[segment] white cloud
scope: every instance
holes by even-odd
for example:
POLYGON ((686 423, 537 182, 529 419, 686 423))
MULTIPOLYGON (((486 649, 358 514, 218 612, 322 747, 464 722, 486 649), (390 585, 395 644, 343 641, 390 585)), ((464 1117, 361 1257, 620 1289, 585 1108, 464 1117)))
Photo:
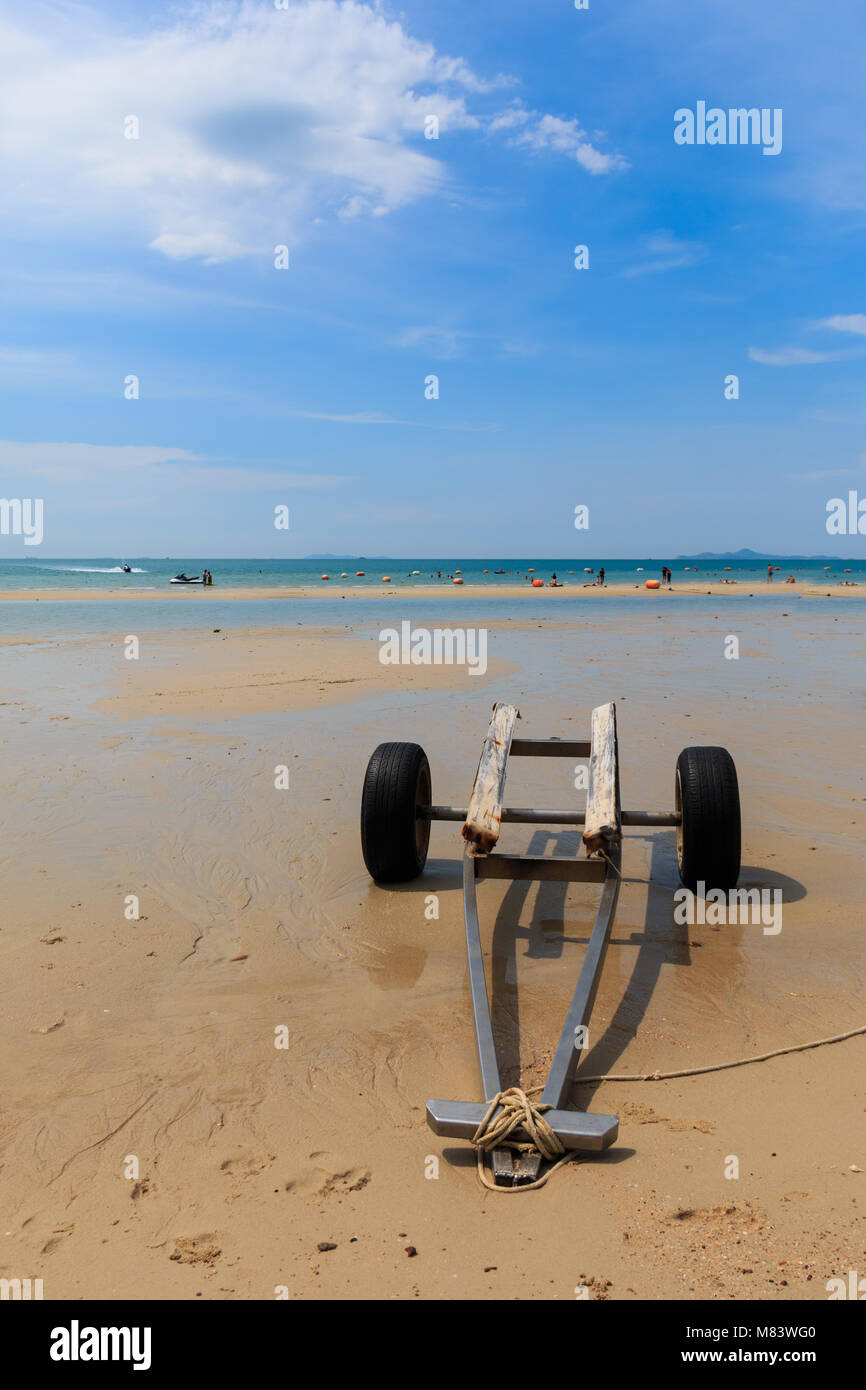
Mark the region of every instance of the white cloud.
POLYGON ((831 329, 842 332, 846 332, 866 337, 866 314, 852 314, 850 315, 835 315, 819 321, 814 327, 831 329))
POLYGON ((644 259, 622 272, 625 277, 633 277, 687 267, 695 264, 706 255, 706 248, 701 243, 678 239, 670 232, 662 231, 646 240, 644 259))
POLYGON ((428 420, 412 420, 387 416, 377 412, 368 411, 349 413, 335 413, 290 409, 285 413, 293 417, 345 424, 358 425, 374 425, 397 426, 448 431, 487 432, 497 429, 496 425, 465 422, 434 423, 428 420))
POLYGON ((794 366, 815 364, 841 360, 849 354, 841 353, 822 353, 795 346, 791 346, 772 350, 767 350, 750 347, 747 353, 750 359, 763 365, 778 366, 794 366))
MULTIPOLYGON (((119 237, 174 260, 198 259, 209 265, 250 253, 272 254, 274 245, 296 239, 319 217, 379 216, 449 188, 444 145, 423 139, 425 117, 436 114, 442 132, 512 128, 466 106, 514 79, 478 76, 461 59, 440 55, 431 44, 419 42, 377 5, 345 0, 293 0, 287 10, 251 0, 211 0, 187 6, 182 18, 158 28, 112 30, 109 16, 55 1, 0 17, 0 156, 3 162, 6 230, 56 242, 77 233, 94 243, 119 237), (124 121, 131 115, 139 120, 139 139, 124 138, 124 121)), ((595 149, 575 121, 532 112, 510 142, 559 151, 597 174, 619 162, 595 149)))
POLYGON ((156 446, 87 444, 83 443, 53 443, 0 441, 0 470, 6 474, 20 473, 25 475, 63 481, 92 477, 95 473, 128 473, 168 462, 199 461, 199 456, 185 450, 156 446))
POLYGON ((592 144, 577 120, 528 110, 520 105, 515 105, 494 117, 487 125, 490 133, 510 132, 506 143, 516 147, 527 147, 537 151, 552 150, 575 160, 590 173, 597 174, 628 168, 628 161, 621 156, 603 153, 592 144))
POLYGON ((858 470, 854 469, 840 468, 834 468, 796 473, 791 476, 805 480, 818 481, 828 478, 836 478, 858 476, 858 470))
POLYGON ((0 345, 0 383, 7 385, 18 385, 30 383, 40 383, 44 385, 46 378, 62 373, 67 374, 75 370, 75 361, 68 353, 47 349, 35 349, 0 345))
POLYGON ((278 487, 306 490, 319 490, 340 486, 352 476, 314 473, 295 473, 273 467, 266 468, 210 465, 202 456, 183 449, 162 446, 0 441, 0 470, 4 475, 39 478, 58 483, 110 481, 119 477, 145 476, 156 485, 171 483, 202 489, 225 491, 263 490, 278 487))
POLYGON ((179 260, 202 259, 205 264, 214 264, 239 257, 245 250, 237 241, 220 232, 203 232, 205 233, 180 234, 164 233, 154 238, 150 243, 152 249, 161 251, 168 259, 179 260))
POLYGON ((417 349, 424 354, 437 360, 452 360, 462 357, 469 346, 474 343, 490 344, 502 357, 536 357, 540 350, 538 343, 503 338, 493 333, 474 332, 431 325, 417 325, 405 329, 395 340, 398 346, 417 349))
POLYGON ((398 344, 402 347, 417 347, 438 360, 451 360, 460 356, 465 344, 481 335, 441 327, 417 325, 408 328, 399 335, 398 344))
POLYGON ((273 468, 220 467, 186 467, 165 467, 152 470, 166 479, 200 490, 231 492, 268 491, 279 489, 318 491, 340 487, 354 479, 354 475, 343 475, 294 473, 273 468))

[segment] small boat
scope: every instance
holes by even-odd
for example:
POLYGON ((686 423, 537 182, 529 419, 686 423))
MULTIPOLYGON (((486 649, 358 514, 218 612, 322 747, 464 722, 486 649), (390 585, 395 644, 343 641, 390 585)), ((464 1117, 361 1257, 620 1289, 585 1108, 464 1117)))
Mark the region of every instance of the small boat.
POLYGON ((203 585, 204 581, 201 577, 188 577, 182 572, 170 580, 170 584, 186 584, 203 585))

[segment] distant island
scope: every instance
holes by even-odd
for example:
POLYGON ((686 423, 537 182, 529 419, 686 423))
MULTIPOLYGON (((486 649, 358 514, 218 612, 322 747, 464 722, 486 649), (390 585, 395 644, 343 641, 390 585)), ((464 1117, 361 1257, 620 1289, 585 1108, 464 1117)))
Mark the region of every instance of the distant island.
POLYGON ((777 559, 796 560, 824 560, 837 561, 846 557, 825 554, 815 555, 780 555, 767 552, 757 552, 748 548, 743 548, 736 551, 720 552, 710 552, 706 551, 693 554, 678 555, 676 559, 727 560, 773 560, 777 559))

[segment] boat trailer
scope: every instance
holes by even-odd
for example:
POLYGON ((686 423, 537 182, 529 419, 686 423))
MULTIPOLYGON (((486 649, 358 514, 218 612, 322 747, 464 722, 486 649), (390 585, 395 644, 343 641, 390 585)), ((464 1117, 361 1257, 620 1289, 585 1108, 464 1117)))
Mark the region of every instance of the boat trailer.
MULTIPOLYGON (((618 1117, 566 1109, 583 1048, 607 950, 619 894, 623 829, 630 827, 676 827, 679 876, 690 890, 734 887, 740 869, 740 808, 736 771, 729 752, 719 747, 687 747, 677 759, 674 811, 665 812, 621 810, 616 710, 613 702, 593 709, 590 741, 515 738, 518 709, 499 702, 493 708, 467 809, 432 804, 430 766, 422 748, 414 743, 381 743, 369 760, 362 793, 361 820, 362 852, 368 871, 377 885, 410 881, 420 874, 426 862, 431 823, 435 820, 463 822, 463 898, 471 996, 484 1101, 429 1100, 426 1120, 436 1135, 478 1143, 480 1126, 502 1114, 500 1106, 489 1116, 492 1104, 502 1093, 484 965, 476 893, 478 880, 493 879, 599 883, 601 891, 593 929, 538 1107, 564 1150, 602 1152, 618 1138, 618 1117), (503 807, 508 759, 513 756, 560 757, 589 761, 586 808, 562 810, 503 807), (586 858, 494 853, 503 823, 581 826, 586 858)), ((495 1183, 510 1186, 537 1180, 542 1154, 534 1149, 518 1154, 504 1145, 491 1151, 495 1183)), ((508 1137, 526 1149, 530 1135, 518 1127, 508 1137)))

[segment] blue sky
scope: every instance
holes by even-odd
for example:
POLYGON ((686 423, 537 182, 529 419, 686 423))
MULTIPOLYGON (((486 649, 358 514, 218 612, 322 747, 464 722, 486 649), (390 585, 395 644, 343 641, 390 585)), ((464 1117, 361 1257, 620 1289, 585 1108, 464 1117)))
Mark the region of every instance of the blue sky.
MULTIPOLYGON (((0 156, 4 205, 0 309, 0 495, 44 498, 46 555, 299 555, 319 551, 403 555, 638 555, 742 547, 862 555, 865 539, 827 536, 825 502, 866 484, 866 307, 862 251, 866 212, 866 143, 861 112, 866 18, 859 1, 735 0, 713 8, 684 0, 593 0, 584 12, 566 0, 377 5, 307 3, 81 5, 0 3, 0 156), (673 112, 697 105, 782 109, 783 147, 775 157, 756 146, 676 145, 673 112), (277 503, 291 507, 291 531, 273 531, 277 503), (590 506, 590 531, 573 530, 574 505, 590 506), (574 245, 589 246, 589 270, 573 268, 574 245), (290 269, 274 269, 275 245, 290 247, 290 269), (724 399, 727 375, 739 376, 740 399, 724 399), (128 375, 140 378, 139 400, 123 398, 128 375), (424 139, 427 116, 439 116, 439 140, 424 139), (138 116, 139 139, 123 138, 126 116, 138 116), (439 377, 439 399, 424 399, 429 375, 439 377)), ((0 555, 28 554, 17 537, 0 537, 0 555)))

